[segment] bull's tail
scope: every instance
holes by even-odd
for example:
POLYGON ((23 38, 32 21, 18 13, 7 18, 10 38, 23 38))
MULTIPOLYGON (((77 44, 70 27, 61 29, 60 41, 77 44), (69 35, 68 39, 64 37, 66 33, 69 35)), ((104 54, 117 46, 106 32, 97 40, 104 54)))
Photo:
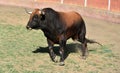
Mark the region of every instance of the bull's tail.
POLYGON ((88 39, 86 38, 87 43, 93 44, 91 43, 96 43, 101 46, 103 45, 98 42, 94 40, 88 39))

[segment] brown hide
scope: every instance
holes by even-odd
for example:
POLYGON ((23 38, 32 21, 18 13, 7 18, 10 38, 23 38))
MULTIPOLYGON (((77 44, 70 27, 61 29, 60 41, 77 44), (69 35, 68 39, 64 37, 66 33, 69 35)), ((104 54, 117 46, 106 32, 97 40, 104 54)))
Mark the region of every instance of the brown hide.
POLYGON ((76 12, 65 12, 67 13, 63 12, 59 12, 60 15, 62 20, 66 23, 66 29, 72 26, 73 26, 74 22, 76 22, 82 19, 80 15, 76 12))
POLYGON ((78 39, 78 34, 74 34, 77 33, 76 29, 77 30, 77 25, 75 23, 77 23, 77 22, 82 22, 83 20, 82 17, 80 16, 80 14, 78 14, 77 12, 59 12, 60 16, 63 22, 65 22, 65 25, 66 26, 65 29, 66 29, 66 34, 65 34, 66 39, 69 39, 71 36, 73 36, 72 38, 73 40, 78 39), (73 35, 74 35, 74 36, 73 35))

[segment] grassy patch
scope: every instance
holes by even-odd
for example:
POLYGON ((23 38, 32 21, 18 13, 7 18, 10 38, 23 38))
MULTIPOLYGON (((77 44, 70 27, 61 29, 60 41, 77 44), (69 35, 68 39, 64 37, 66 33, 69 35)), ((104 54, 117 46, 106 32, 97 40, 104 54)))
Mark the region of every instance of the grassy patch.
MULTIPOLYGON (((113 72, 117 72, 120 71, 116 68, 118 67, 114 61, 117 61, 118 58, 114 58, 116 57, 109 48, 109 46, 98 47, 97 49, 89 51, 89 55, 90 54, 86 60, 81 59, 80 57, 80 53, 76 52, 77 53, 71 53, 74 52, 73 49, 72 50, 68 57, 65 59, 66 65, 63 67, 59 67, 58 64, 56 64, 51 61, 47 52, 47 48, 42 48, 45 49, 44 52, 33 53, 33 51, 34 51, 40 47, 47 47, 47 44, 46 39, 43 34, 40 30, 38 31, 33 30, 31 31, 26 30, 25 26, 21 26, 19 25, 15 26, 11 25, 6 25, 0 24, 0 50, 1 48, 0 55, 0 72, 3 73, 7 72, 8 73, 52 73, 53 71, 57 73, 68 73, 72 72, 77 73, 81 72, 92 73, 98 73, 102 71, 100 70, 106 71, 107 69, 108 68, 113 70, 113 72), (87 72, 86 69, 87 69, 89 70, 87 72), (88 68, 90 68, 92 69, 88 69, 88 68), (91 71, 94 70, 96 71, 91 71)), ((77 48, 76 49, 80 48, 74 45, 76 44, 70 45, 72 44, 66 46, 72 46, 72 48, 77 48)), ((67 42, 71 44, 71 40, 67 42)), ((69 48, 71 49, 70 47, 67 48, 69 48)), ((93 47, 88 47, 91 48, 93 47)))

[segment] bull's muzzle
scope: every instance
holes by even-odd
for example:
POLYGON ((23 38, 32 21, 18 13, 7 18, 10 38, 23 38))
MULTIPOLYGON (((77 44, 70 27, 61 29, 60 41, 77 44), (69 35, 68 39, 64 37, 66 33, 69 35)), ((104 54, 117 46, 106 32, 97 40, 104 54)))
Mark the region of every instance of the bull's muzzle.
POLYGON ((26 29, 31 30, 32 30, 32 28, 28 26, 26 26, 26 29))

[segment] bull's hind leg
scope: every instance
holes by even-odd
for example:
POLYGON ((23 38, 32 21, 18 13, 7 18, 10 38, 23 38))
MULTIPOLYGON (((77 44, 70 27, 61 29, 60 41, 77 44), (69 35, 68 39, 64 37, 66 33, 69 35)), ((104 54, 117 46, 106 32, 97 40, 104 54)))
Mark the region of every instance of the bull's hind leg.
POLYGON ((85 59, 87 59, 85 58, 89 55, 88 54, 87 41, 86 42, 85 34, 80 34, 78 38, 78 41, 81 42, 82 46, 82 58, 85 59))
POLYGON ((48 44, 49 52, 50 57, 53 62, 58 62, 56 61, 55 60, 56 55, 53 50, 53 46, 54 44, 51 40, 47 39, 48 44))
POLYGON ((87 55, 88 57, 88 53, 87 42, 85 41, 83 42, 82 43, 82 58, 85 59, 86 59, 87 55))

